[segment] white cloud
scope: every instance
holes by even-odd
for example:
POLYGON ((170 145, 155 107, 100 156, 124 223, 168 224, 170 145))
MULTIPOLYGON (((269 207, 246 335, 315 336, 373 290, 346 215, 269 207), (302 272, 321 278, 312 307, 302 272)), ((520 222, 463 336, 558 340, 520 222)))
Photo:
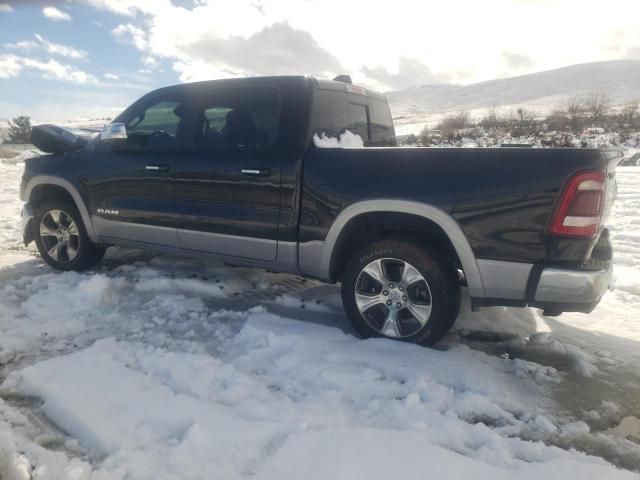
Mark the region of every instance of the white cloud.
POLYGON ((8 13, 13 12, 13 9, 9 4, 5 3, 0 3, 0 13, 8 13))
POLYGON ((146 66, 150 68, 155 68, 159 67, 160 63, 159 62, 155 57, 149 56, 146 56, 142 57, 141 62, 146 66))
POLYGON ((534 66, 535 62, 527 56, 519 53, 507 51, 502 51, 502 57, 505 63, 510 70, 529 69, 534 66))
POLYGON ((105 73, 103 77, 109 80, 113 80, 115 81, 120 79, 120 77, 119 76, 112 73, 105 73))
POLYGON ((69 65, 62 64, 54 60, 42 61, 30 58, 8 54, 0 55, 0 78, 12 78, 17 76, 24 71, 32 71, 40 73, 45 79, 62 81, 77 84, 93 84, 97 83, 96 77, 84 71, 69 65))
POLYGON ((81 0, 96 7, 128 18, 114 35, 137 46, 144 54, 170 61, 182 79, 198 77, 208 72, 215 75, 272 73, 276 72, 321 73, 328 70, 327 64, 338 65, 355 80, 385 85, 405 86, 411 79, 411 71, 417 74, 416 83, 444 78, 452 82, 469 83, 494 78, 511 65, 510 70, 522 74, 536 69, 545 70, 577 63, 621 58, 627 52, 634 57, 639 42, 629 37, 638 31, 637 20, 640 16, 640 3, 627 0, 609 0, 606 8, 600 8, 591 0, 568 0, 553 3, 553 15, 549 14, 549 0, 450 0, 446 2, 417 2, 413 0, 394 0, 393 8, 364 8, 363 3, 340 0, 307 1, 293 0, 197 0, 188 8, 174 6, 170 0, 81 0), (615 49, 604 49, 611 43, 610 34, 617 29, 626 33, 627 39, 615 49), (309 43, 304 38, 312 40, 316 47, 302 57, 301 43, 309 43), (567 22, 578 10, 580 21, 567 22), (245 62, 237 52, 249 53, 245 62), (254 51, 261 50, 263 57, 253 56, 254 51), (291 31, 277 27, 286 23, 291 31), (211 40, 214 45, 207 50, 206 45, 211 40), (361 21, 365 9, 367 22, 361 21), (291 57, 302 61, 297 65, 291 57), (256 43, 262 37, 264 44, 256 43))
POLYGON ((22 69, 22 65, 14 55, 0 55, 0 79, 6 79, 14 77, 18 75, 22 69))
POLYGON ((39 47, 39 43, 35 41, 31 40, 26 40, 13 43, 7 43, 4 45, 6 49, 13 50, 31 51, 39 47))
POLYGON ((59 21, 69 21, 72 19, 69 14, 58 9, 50 6, 43 8, 42 13, 48 19, 56 22, 59 21))
POLYGON ((27 40, 14 43, 9 43, 5 44, 5 48, 13 50, 19 50, 27 52, 42 48, 50 55, 55 55, 77 60, 85 59, 88 56, 86 51, 77 49, 73 47, 48 41, 39 34, 34 34, 35 40, 27 40))
POLYGON ((432 72, 429 67, 420 61, 415 59, 402 56, 399 61, 397 71, 391 72, 382 67, 371 67, 363 66, 361 70, 365 75, 367 79, 367 83, 375 83, 375 88, 382 90, 391 90, 404 88, 417 85, 434 84, 443 83, 448 80, 448 76, 432 72))
POLYGON ((270 75, 303 73, 322 76, 330 76, 339 73, 342 69, 339 61, 329 52, 322 48, 308 32, 295 29, 285 22, 278 22, 247 37, 233 36, 222 38, 214 33, 210 33, 180 47, 182 56, 198 61, 204 62, 215 68, 222 70, 239 72, 246 75, 270 75))
POLYGON ((117 40, 123 43, 128 43, 133 45, 140 50, 146 50, 148 47, 148 37, 146 31, 130 23, 126 24, 122 24, 111 30, 112 36, 117 40))

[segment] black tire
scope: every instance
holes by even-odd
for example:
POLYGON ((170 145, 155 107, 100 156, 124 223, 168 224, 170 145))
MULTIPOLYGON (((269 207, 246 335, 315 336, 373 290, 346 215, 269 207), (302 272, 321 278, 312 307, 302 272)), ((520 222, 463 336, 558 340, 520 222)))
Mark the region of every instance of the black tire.
MULTIPOLYGON (((418 242, 398 239, 383 239, 374 242, 363 248, 352 257, 345 270, 342 280, 342 299, 344 308, 355 329, 364 337, 385 337, 419 344, 425 346, 433 345, 443 337, 453 325, 458 315, 460 304, 460 289, 457 272, 438 250, 427 245, 423 245, 418 242), (395 265, 394 260, 399 260, 398 266, 405 262, 414 267, 422 276, 428 288, 421 287, 423 292, 428 292, 429 298, 424 303, 430 307, 430 313, 424 325, 420 326, 420 322, 409 313, 409 318, 400 322, 410 322, 413 327, 406 329, 399 324, 394 330, 397 335, 391 336, 383 334, 379 328, 374 328, 370 310, 365 310, 368 320, 361 312, 356 302, 356 287, 360 288, 358 278, 362 281, 361 272, 377 260, 381 260, 382 269, 386 270, 395 265)), ((378 304, 374 307, 384 315, 385 305, 378 304)), ((373 277, 368 276, 365 281, 370 282, 373 277)), ((422 285, 422 281, 418 281, 415 285, 422 285)), ((387 295, 394 293, 387 289, 387 295)), ((394 289, 400 287, 393 285, 394 289)), ((379 295, 385 292, 373 294, 379 295)))
POLYGON ((45 200, 34 208, 34 216, 32 221, 33 237, 41 257, 51 266, 56 269, 66 271, 83 271, 91 268, 100 262, 104 256, 106 249, 93 244, 88 236, 81 216, 73 203, 65 199, 54 199, 45 200), (62 255, 57 260, 49 252, 54 239, 52 235, 41 235, 41 225, 44 217, 46 223, 51 225, 51 230, 55 229, 55 223, 51 224, 52 218, 49 214, 53 211, 58 211, 64 214, 62 222, 68 224, 70 219, 76 225, 77 234, 72 235, 72 241, 67 240, 76 252, 73 258, 69 258, 69 250, 66 250, 66 258, 62 255))

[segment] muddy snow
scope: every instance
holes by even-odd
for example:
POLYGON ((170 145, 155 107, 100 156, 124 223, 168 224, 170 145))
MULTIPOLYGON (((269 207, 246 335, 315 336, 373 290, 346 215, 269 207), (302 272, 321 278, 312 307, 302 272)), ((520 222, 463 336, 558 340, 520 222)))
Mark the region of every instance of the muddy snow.
POLYGON ((32 247, 21 246, 18 189, 23 164, 0 166, 0 479, 202 479, 206 478, 311 479, 443 478, 596 479, 636 478, 640 468, 640 199, 640 168, 619 168, 619 198, 609 222, 614 243, 616 286, 591 315, 569 314, 547 319, 534 309, 492 308, 473 314, 464 307, 453 331, 433 350, 386 340, 359 340, 346 322, 335 287, 286 275, 112 248, 101 266, 88 273, 57 273, 42 263, 32 247))

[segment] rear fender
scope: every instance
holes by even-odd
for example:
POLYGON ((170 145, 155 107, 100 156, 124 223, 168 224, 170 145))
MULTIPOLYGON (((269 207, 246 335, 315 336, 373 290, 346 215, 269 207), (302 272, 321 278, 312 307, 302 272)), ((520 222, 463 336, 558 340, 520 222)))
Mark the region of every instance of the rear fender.
POLYGON ((446 233, 454 248, 462 265, 471 297, 485 297, 485 292, 479 267, 474 254, 468 241, 462 230, 455 220, 444 211, 424 203, 401 200, 384 199, 363 201, 352 204, 343 210, 334 221, 324 241, 316 241, 300 245, 299 260, 301 270, 308 275, 327 280, 330 278, 330 266, 336 243, 341 233, 350 220, 362 214, 380 212, 390 212, 410 214, 422 217, 435 223, 446 233))

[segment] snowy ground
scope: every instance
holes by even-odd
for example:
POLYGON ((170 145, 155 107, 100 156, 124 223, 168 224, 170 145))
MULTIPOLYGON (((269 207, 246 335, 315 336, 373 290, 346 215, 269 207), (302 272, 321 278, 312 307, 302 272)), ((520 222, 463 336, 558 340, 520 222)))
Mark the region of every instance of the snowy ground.
POLYGON ((492 308, 473 314, 464 309, 452 333, 434 350, 390 341, 357 339, 343 317, 336 288, 286 275, 113 249, 100 268, 85 274, 54 272, 20 243, 18 185, 22 164, 0 166, 0 479, 188 479, 253 477, 259 479, 460 478, 636 479, 640 464, 640 262, 640 168, 622 168, 619 172, 620 195, 610 223, 616 252, 617 286, 591 315, 569 314, 549 320, 533 309, 492 308))

